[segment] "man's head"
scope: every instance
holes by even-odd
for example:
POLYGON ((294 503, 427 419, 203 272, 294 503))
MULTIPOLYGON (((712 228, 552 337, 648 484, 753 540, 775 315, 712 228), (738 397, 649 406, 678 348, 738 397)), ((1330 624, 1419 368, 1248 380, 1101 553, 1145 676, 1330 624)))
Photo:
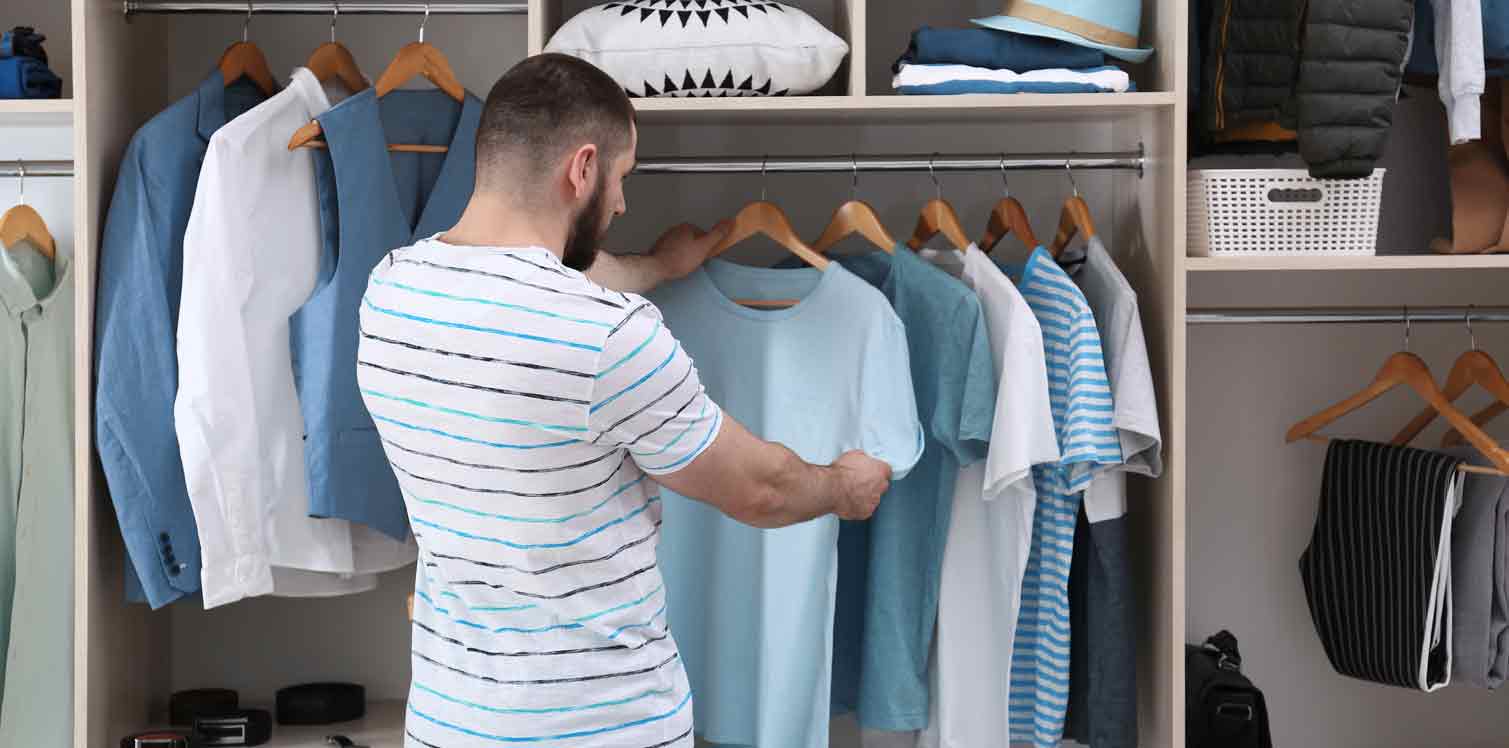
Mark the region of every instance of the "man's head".
POLYGON ((500 196, 541 216, 559 216, 569 224, 563 256, 565 265, 584 271, 596 257, 597 245, 612 218, 626 211, 622 182, 632 169, 637 138, 634 110, 626 94, 610 76, 585 61, 561 54, 541 54, 522 61, 498 80, 489 93, 477 134, 476 193, 500 196))

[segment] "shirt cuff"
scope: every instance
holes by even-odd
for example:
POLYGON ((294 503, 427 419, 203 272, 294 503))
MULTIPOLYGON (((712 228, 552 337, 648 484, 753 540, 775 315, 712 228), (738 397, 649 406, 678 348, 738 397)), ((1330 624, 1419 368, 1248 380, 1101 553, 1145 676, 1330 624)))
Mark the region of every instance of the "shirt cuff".
POLYGON ((1451 145, 1457 145, 1481 139, 1481 94, 1474 93, 1454 96, 1447 106, 1451 145))
POLYGON ((212 561, 208 557, 204 558, 201 573, 202 588, 201 592, 204 608, 209 609, 238 601, 245 598, 268 595, 274 591, 271 567, 266 560, 248 556, 212 561))

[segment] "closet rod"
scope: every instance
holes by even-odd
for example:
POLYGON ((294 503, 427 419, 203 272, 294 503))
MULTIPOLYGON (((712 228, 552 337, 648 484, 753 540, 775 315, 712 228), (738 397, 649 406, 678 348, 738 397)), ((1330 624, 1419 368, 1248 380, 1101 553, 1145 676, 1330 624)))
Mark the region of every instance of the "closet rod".
POLYGON ((688 157, 640 160, 635 173, 659 174, 799 173, 906 172, 951 171, 1046 170, 1114 170, 1136 171, 1141 176, 1145 158, 1141 146, 1136 151, 1110 152, 1020 154, 921 155, 875 156, 842 154, 817 156, 741 157, 730 159, 688 157))
MULTIPOLYGON (((1407 321, 1405 307, 1332 308, 1324 307, 1262 308, 1192 308, 1187 311, 1186 322, 1192 325, 1265 325, 1272 324, 1295 325, 1344 324, 1403 324, 1407 321)), ((1407 308, 1407 320, 1410 324, 1423 323, 1445 323, 1462 324, 1469 315, 1473 323, 1485 322, 1496 323, 1509 322, 1509 307, 1495 306, 1434 306, 1407 308)))
POLYGON ((331 15, 338 8, 340 15, 427 15, 521 15, 527 13, 528 3, 518 2, 311 2, 264 1, 242 2, 231 0, 209 0, 178 2, 151 0, 123 0, 125 15, 144 14, 201 13, 245 15, 250 10, 254 15, 287 14, 331 15))
POLYGON ((69 160, 45 160, 29 161, 0 161, 0 178, 62 177, 74 177, 74 172, 73 162, 69 160))

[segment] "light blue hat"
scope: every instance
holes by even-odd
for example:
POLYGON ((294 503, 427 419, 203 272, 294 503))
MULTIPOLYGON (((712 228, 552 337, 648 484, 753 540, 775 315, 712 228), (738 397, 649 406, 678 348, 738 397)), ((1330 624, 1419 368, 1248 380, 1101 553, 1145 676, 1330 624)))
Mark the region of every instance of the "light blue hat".
POLYGON ((1145 61, 1152 54, 1153 48, 1137 48, 1142 0, 1005 0, 1001 15, 973 20, 977 25, 1009 32, 1056 39, 1104 51, 1108 55, 1134 63, 1145 61))

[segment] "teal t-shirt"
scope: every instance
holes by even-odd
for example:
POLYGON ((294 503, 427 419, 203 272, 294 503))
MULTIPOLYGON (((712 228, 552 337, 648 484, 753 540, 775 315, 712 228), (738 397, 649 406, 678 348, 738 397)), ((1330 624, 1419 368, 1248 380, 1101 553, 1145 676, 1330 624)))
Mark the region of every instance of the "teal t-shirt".
POLYGON ((926 438, 924 455, 905 479, 894 482, 869 522, 841 522, 833 672, 833 705, 836 712, 855 711, 862 727, 903 732, 926 727, 929 711, 928 660, 937 614, 942 561, 959 467, 985 459, 998 393, 990 346, 979 302, 972 289, 903 246, 892 255, 881 252, 841 258, 839 263, 884 293, 906 329, 913 391, 926 438))
MULTIPOLYGON (((825 270, 753 268, 715 260, 686 278, 657 290, 650 299, 660 307, 668 328, 693 359, 708 394, 730 415, 760 437, 784 444, 810 463, 827 464, 849 449, 859 449, 890 463, 898 480, 915 466, 923 450, 923 430, 916 411, 905 330, 883 295, 835 262, 825 270), (794 307, 773 310, 743 307, 733 299, 800 299, 794 307)), ((732 520, 708 505, 665 491, 660 561, 667 588, 670 625, 692 686, 696 731, 709 742, 734 745, 822 748, 827 746, 839 521, 832 515, 777 530, 760 530, 732 520)))

